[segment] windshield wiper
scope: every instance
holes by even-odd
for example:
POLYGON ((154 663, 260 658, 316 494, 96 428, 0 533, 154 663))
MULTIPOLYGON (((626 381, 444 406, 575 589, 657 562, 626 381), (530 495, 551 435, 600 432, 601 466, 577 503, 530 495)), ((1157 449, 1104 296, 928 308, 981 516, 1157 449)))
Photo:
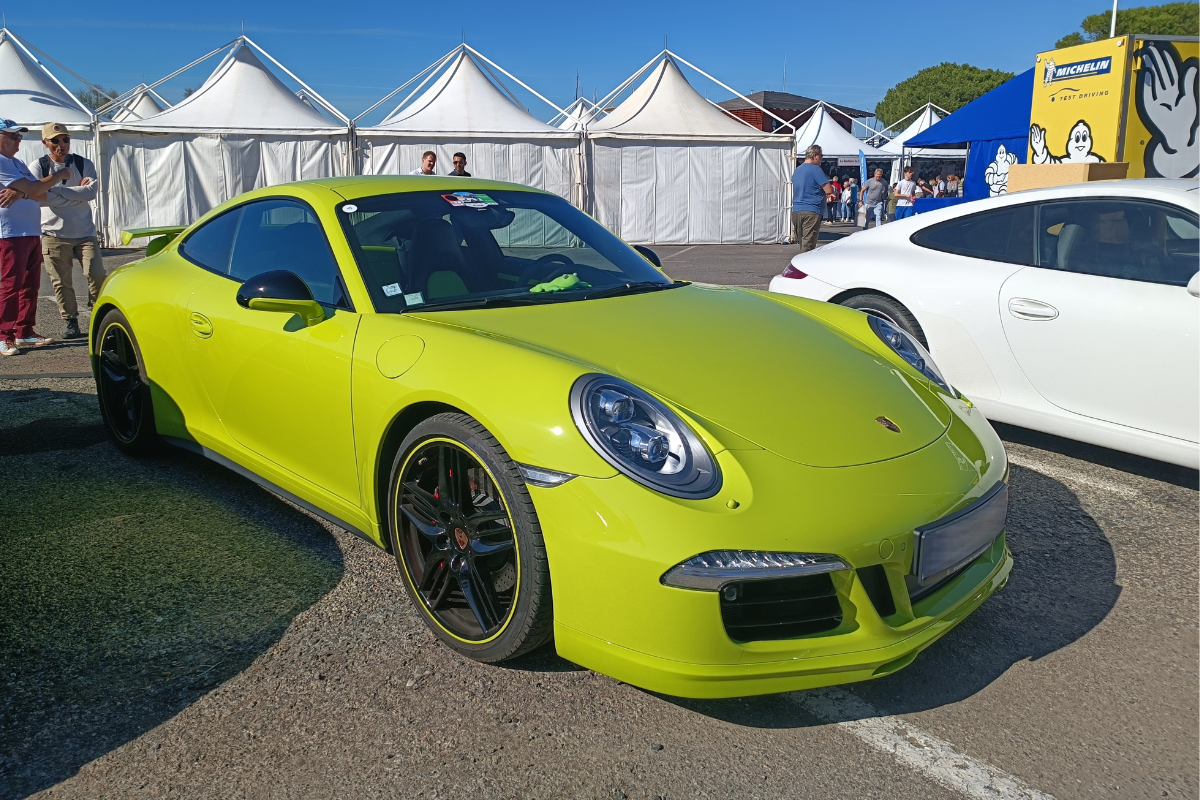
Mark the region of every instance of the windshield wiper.
POLYGON ((498 307, 537 304, 544 301, 539 298, 521 295, 504 296, 467 299, 442 303, 423 304, 404 308, 404 312, 412 312, 435 311, 487 307, 498 307))
POLYGON ((604 287, 585 293, 581 299, 585 300, 603 297, 609 297, 627 294, 633 294, 675 288, 686 284, 682 282, 663 283, 659 281, 637 281, 604 287))

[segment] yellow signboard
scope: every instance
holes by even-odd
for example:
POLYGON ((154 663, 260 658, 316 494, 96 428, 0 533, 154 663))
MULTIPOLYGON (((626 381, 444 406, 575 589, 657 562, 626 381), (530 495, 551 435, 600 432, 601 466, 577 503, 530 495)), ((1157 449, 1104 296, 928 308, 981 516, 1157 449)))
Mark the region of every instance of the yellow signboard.
POLYGON ((1037 57, 1031 113, 1028 164, 1042 164, 1110 162, 1118 160, 1124 91, 1127 84, 1128 50, 1131 37, 1124 36, 1043 53, 1037 57))
POLYGON ((1128 105, 1125 124, 1123 160, 1130 162, 1128 177, 1196 178, 1200 169, 1200 117, 1197 99, 1197 80, 1200 69, 1200 42, 1196 39, 1138 38, 1132 43, 1132 62, 1127 93, 1128 105))

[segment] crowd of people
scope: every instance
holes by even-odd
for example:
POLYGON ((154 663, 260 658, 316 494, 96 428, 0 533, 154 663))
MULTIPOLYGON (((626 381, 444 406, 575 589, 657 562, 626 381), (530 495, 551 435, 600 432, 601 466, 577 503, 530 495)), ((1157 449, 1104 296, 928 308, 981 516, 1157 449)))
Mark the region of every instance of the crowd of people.
POLYGON ((801 252, 815 249, 821 224, 857 223, 867 228, 913 215, 915 201, 924 198, 958 197, 962 181, 954 174, 942 175, 939 170, 930 182, 922 178, 914 179, 914 167, 904 166, 902 178, 889 186, 881 169, 875 169, 872 176, 859 186, 856 177, 831 175, 822 168, 823 152, 819 145, 807 147, 804 159, 792 175, 793 195, 791 222, 791 242, 801 244, 801 252))
POLYGON ((71 137, 65 125, 51 122, 42 127, 42 142, 48 152, 30 166, 16 156, 27 129, 6 118, 0 121, 0 214, 0 356, 18 356, 22 348, 44 346, 54 340, 35 331, 42 268, 50 275, 60 316, 65 320, 64 340, 85 337, 78 324, 78 304, 72 277, 73 260, 79 260, 88 283, 89 308, 98 296, 105 274, 91 206, 99 188, 95 166, 90 160, 70 151, 71 137))

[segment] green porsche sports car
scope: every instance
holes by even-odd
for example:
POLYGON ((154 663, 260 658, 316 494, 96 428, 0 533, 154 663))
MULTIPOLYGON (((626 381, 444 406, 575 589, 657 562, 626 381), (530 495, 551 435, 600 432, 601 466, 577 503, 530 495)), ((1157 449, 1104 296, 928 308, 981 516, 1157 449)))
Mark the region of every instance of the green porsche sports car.
POLYGON ((670 280, 650 249, 630 247, 562 198, 515 184, 446 177, 345 177, 274 186, 238 196, 189 227, 131 230, 128 237, 153 235, 145 258, 111 273, 96 304, 89 340, 103 418, 118 447, 134 455, 165 441, 201 453, 394 554, 412 602, 435 634, 459 653, 488 663, 512 659, 552 639, 560 656, 639 687, 679 696, 723 698, 866 680, 904 667, 1006 582, 1013 563, 1005 538, 1009 462, 990 424, 942 376, 920 344, 887 321, 837 306, 782 295, 670 280))

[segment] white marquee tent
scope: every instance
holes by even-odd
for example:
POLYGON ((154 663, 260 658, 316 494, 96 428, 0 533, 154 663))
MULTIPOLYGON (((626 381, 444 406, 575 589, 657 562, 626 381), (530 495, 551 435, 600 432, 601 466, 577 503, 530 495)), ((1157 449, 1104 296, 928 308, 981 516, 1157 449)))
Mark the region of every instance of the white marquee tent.
MULTIPOLYGON (((115 242, 122 228, 188 224, 224 201, 248 190, 291 181, 346 174, 349 161, 349 120, 244 35, 238 39, 203 85, 179 104, 143 120, 130 119, 100 123, 101 152, 107 183, 103 186, 106 240, 115 242), (303 87, 309 97, 330 115, 325 116, 296 96, 259 58, 256 50, 303 87)), ((152 85, 148 90, 225 49, 227 45, 152 85)))
POLYGON ((801 158, 808 147, 815 144, 821 146, 823 158, 856 158, 856 164, 860 150, 869 161, 893 159, 893 154, 879 148, 872 147, 849 132, 832 117, 830 107, 823 102, 819 102, 817 107, 809 118, 796 133, 796 152, 801 158))
POLYGON ((560 113, 550 120, 549 124, 554 125, 563 130, 579 131, 584 129, 589 122, 593 122, 601 118, 605 114, 596 105, 585 98, 578 97, 560 113))
MULTIPOLYGON (((579 133, 551 126, 533 117, 494 73, 498 71, 521 83, 467 44, 462 44, 363 114, 359 119, 416 82, 416 87, 379 125, 356 128, 362 175, 407 174, 420 167, 422 152, 435 151, 440 175, 449 172, 453 152, 462 151, 468 158, 467 170, 475 177, 516 182, 541 188, 579 204, 579 133), (429 87, 413 99, 427 83, 429 87)), ((524 85, 520 84, 562 114, 562 110, 524 85)))
POLYGON ((966 158, 967 150, 961 149, 905 148, 905 142, 943 119, 936 111, 940 110, 945 114, 949 113, 929 102, 925 106, 901 120, 914 117, 912 122, 898 135, 879 147, 879 149, 897 156, 940 158, 966 158))
POLYGON ((645 73, 647 78, 603 119, 586 125, 591 164, 591 207, 593 216, 629 242, 671 244, 777 242, 787 235, 792 151, 791 136, 762 133, 727 114, 696 92, 679 70, 676 61, 692 66, 665 49, 598 105, 605 107, 645 73))
POLYGON ((134 121, 143 120, 160 113, 172 105, 144 84, 140 84, 128 93, 127 97, 114 103, 115 108, 109 118, 116 122, 134 121))
POLYGON ((17 157, 28 165, 47 153, 41 142, 41 127, 48 122, 57 122, 66 125, 73 138, 73 151, 94 161, 94 116, 33 54, 27 45, 6 28, 0 28, 0 118, 11 119, 30 130, 23 140, 17 157))

